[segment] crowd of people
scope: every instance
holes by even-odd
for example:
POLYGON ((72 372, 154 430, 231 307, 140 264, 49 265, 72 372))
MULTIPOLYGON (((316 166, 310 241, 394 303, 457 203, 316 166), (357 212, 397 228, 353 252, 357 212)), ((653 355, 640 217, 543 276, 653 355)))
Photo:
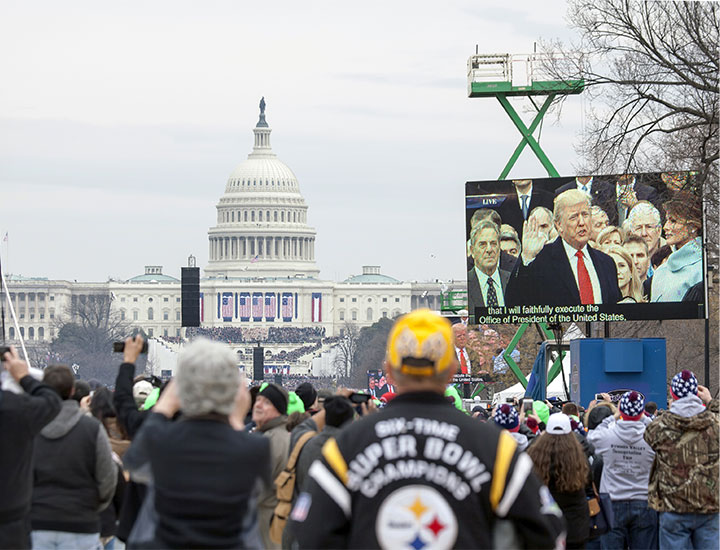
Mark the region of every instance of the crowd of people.
POLYGON ((514 191, 496 206, 479 208, 471 214, 468 224, 468 294, 471 313, 477 307, 532 305, 564 305, 691 301, 702 302, 703 269, 702 264, 702 204, 699 196, 690 191, 692 175, 682 174, 674 178, 669 174, 661 174, 666 189, 662 194, 633 175, 623 174, 612 180, 589 177, 578 177, 557 189, 554 194, 532 185, 532 180, 513 180, 514 191))
POLYGON ((718 403, 688 369, 676 374, 669 385, 671 406, 663 412, 631 388, 615 402, 606 394, 590 403, 523 401, 464 410, 450 382, 460 365, 450 321, 422 308, 397 319, 389 333, 384 367, 377 381, 392 389, 379 402, 366 392, 321 389, 321 379, 294 377, 249 387, 229 345, 203 338, 196 338, 180 352, 174 378, 167 382, 134 372, 143 343, 142 336, 127 339, 113 390, 77 379, 67 366, 49 366, 37 381, 13 348, 3 356, 2 366, 18 384, 16 391, 2 390, 0 403, 0 548, 113 548, 119 539, 129 548, 509 548, 718 548, 718 403))
POLYGON ((232 344, 261 342, 278 343, 303 343, 320 341, 325 335, 325 327, 188 327, 185 335, 189 340, 199 337, 232 344))

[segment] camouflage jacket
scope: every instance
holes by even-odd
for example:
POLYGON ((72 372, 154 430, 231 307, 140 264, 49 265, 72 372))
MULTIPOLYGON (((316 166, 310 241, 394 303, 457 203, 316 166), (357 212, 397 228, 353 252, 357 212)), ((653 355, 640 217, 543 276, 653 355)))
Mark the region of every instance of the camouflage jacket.
POLYGON ((709 404, 706 410, 693 416, 685 417, 667 411, 647 426, 644 436, 645 441, 652 447, 656 454, 651 471, 648 492, 649 506, 658 511, 681 513, 718 513, 719 441, 720 434, 719 405, 718 400, 714 399, 709 404))

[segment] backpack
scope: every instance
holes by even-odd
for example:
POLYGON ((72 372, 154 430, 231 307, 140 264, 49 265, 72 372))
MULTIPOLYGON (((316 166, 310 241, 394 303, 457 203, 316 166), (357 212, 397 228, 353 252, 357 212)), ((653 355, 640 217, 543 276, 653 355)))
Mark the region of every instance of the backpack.
POLYGON ((299 439, 296 444, 283 471, 276 477, 275 481, 278 503, 275 508, 271 522, 269 534, 271 540, 276 543, 281 543, 282 535, 292 508, 292 501, 295 487, 296 475, 296 464, 300 453, 305 444, 318 433, 314 431, 307 431, 299 439))

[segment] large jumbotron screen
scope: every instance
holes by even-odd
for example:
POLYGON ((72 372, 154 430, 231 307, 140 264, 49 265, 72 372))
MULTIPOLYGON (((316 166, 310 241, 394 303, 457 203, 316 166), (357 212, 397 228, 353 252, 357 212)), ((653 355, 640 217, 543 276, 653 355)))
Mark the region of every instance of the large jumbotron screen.
POLYGON ((702 203, 693 172, 652 173, 494 181, 466 182, 466 241, 469 313, 473 323, 574 322, 704 318, 706 309, 705 264, 702 203))

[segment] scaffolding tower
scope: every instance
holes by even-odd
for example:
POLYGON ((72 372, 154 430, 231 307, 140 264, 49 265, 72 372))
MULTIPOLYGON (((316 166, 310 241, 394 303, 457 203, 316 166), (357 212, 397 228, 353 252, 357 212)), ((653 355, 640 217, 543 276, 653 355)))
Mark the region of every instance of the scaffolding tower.
MULTIPOLYGON (((499 180, 505 180, 525 147, 529 146, 550 176, 559 178, 559 174, 533 135, 552 103, 558 96, 579 94, 584 90, 585 82, 581 79, 558 79, 555 68, 569 65, 582 67, 582 58, 549 53, 514 54, 479 54, 476 49, 475 55, 470 56, 467 62, 468 97, 473 98, 495 97, 508 115, 522 136, 521 140, 499 176, 499 180), (509 97, 527 97, 536 109, 536 115, 528 127, 509 102, 509 97), (545 96, 541 106, 536 103, 535 98, 545 96)), ((527 380, 511 355, 530 324, 523 323, 503 353, 503 357, 522 386, 527 387, 527 380)), ((560 372, 565 351, 560 351, 550 369, 547 378, 548 385, 560 372)), ((557 337, 546 323, 537 323, 538 332, 547 340, 557 337)), ((481 383, 473 392, 474 397, 486 387, 481 383)))

